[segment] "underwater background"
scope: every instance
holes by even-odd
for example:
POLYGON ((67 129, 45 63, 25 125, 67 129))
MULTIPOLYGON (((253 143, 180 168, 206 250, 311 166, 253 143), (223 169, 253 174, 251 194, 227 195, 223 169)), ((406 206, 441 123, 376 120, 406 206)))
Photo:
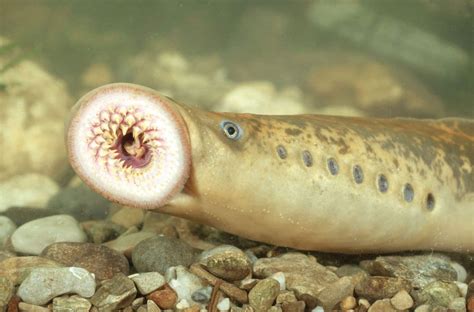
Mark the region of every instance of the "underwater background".
POLYGON ((113 204, 87 188, 74 173, 68 163, 64 142, 64 125, 71 107, 86 91, 111 82, 131 82, 155 89, 181 102, 208 110, 271 114, 295 114, 310 113, 353 116, 439 118, 446 117, 474 118, 473 19, 474 2, 469 0, 333 1, 301 0, 294 1, 246 0, 158 1, 144 0, 66 1, 0 0, 0 307, 5 311, 44 311, 101 311, 218 310, 295 311, 314 310, 393 311, 398 310, 437 311, 474 309, 473 259, 471 255, 404 253, 386 256, 370 255, 332 255, 320 253, 290 253, 285 249, 245 240, 209 227, 176 218, 113 204), (226 290, 217 291, 216 283, 225 283, 226 290), (45 295, 40 289, 54 289, 45 295))

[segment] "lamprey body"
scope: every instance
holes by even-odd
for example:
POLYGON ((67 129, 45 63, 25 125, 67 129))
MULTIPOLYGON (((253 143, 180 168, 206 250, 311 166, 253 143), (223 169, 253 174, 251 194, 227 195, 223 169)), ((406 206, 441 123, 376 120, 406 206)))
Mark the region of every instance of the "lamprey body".
POLYGON ((85 183, 108 199, 127 205, 166 213, 204 223, 250 239, 299 249, 349 253, 412 250, 438 250, 464 252, 474 252, 474 121, 454 118, 434 120, 358 118, 311 115, 277 116, 208 112, 180 104, 148 88, 130 84, 110 84, 91 91, 76 103, 68 126, 67 147, 72 166, 85 183))

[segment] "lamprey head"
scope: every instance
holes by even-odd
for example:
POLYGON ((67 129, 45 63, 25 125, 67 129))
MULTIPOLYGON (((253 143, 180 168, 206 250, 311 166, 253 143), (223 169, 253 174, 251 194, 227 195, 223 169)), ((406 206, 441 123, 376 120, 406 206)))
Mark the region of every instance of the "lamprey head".
POLYGON ((67 130, 67 147, 71 165, 81 179, 93 189, 109 199, 127 205, 148 209, 162 206, 181 190, 189 175, 190 167, 190 143, 186 126, 179 112, 173 107, 173 103, 153 90, 143 87, 130 84, 119 83, 104 86, 91 91, 79 100, 73 109, 67 130))

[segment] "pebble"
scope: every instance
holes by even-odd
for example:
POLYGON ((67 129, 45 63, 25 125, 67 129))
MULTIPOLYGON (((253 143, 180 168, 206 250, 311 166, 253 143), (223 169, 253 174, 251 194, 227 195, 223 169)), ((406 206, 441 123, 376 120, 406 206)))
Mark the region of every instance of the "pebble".
POLYGON ((53 243, 66 241, 69 242, 82 242, 86 241, 87 237, 77 221, 72 217, 68 215, 56 215, 54 216, 46 217, 25 223, 16 230, 11 237, 12 244, 16 252, 27 254, 39 255, 45 247, 53 243))
POLYGON ((394 296, 390 299, 390 301, 394 308, 398 310, 407 310, 413 307, 414 302, 412 298, 406 290, 401 290, 394 296))
POLYGON ((279 91, 271 82, 265 81, 257 81, 238 84, 226 94, 213 110, 227 112, 263 114, 285 115, 292 114, 300 114, 307 113, 311 110, 303 105, 304 101, 301 95, 301 91, 295 87, 293 90, 285 90, 279 91))
POLYGON ((196 290, 191 296, 191 299, 195 302, 204 304, 209 302, 212 292, 212 287, 208 286, 196 290))
POLYGON ((466 300, 463 298, 459 297, 455 299, 448 305, 448 310, 454 312, 465 312, 466 310, 466 300))
POLYGON ((339 280, 337 275, 318 263, 314 257, 305 255, 300 253, 288 253, 278 257, 258 259, 254 264, 253 270, 256 277, 263 278, 268 277, 278 272, 283 272, 285 276, 287 289, 295 291, 297 296, 308 295, 315 298, 320 291, 331 284, 339 280))
POLYGON ((0 276, 0 307, 6 307, 9 301, 12 297, 14 293, 14 284, 8 278, 0 276))
POLYGON ((433 310, 431 306, 427 304, 422 304, 424 305, 419 305, 415 310, 415 312, 432 312, 433 310))
POLYGON ((160 289, 148 294, 146 298, 153 301, 162 309, 172 309, 175 305, 178 300, 178 297, 176 293, 172 288, 167 285, 166 285, 160 289))
POLYGON ((30 304, 23 302, 19 302, 18 306, 18 310, 21 312, 49 312, 52 311, 48 308, 37 305, 30 304))
POLYGON ((340 307, 343 310, 350 310, 355 308, 357 304, 357 303, 356 299, 352 296, 347 296, 341 300, 340 307))
POLYGON ((249 301, 250 306, 254 308, 256 312, 265 312, 270 308, 277 297, 279 293, 280 288, 280 284, 274 279, 270 278, 266 278, 258 282, 250 291, 248 295, 249 301))
POLYGON ((370 305, 369 301, 366 299, 362 298, 358 300, 359 309, 363 309, 361 310, 366 311, 369 309, 370 305))
POLYGON ((252 269, 250 260, 244 252, 238 248, 230 245, 222 245, 215 248, 202 252, 198 259, 198 260, 209 272, 218 277, 228 281, 236 281, 241 280, 248 276, 251 273, 252 269))
POLYGON ((464 283, 460 282, 455 282, 455 283, 458 287, 460 293, 462 297, 467 297, 468 291, 468 285, 464 283))
POLYGON ((129 263, 125 256, 105 246, 89 243, 75 243, 63 242, 49 245, 48 247, 44 249, 41 255, 46 258, 56 261, 65 265, 66 266, 74 266, 81 267, 96 275, 94 276, 99 280, 103 280, 112 278, 117 273, 129 274, 129 263))
POLYGON ((280 291, 276 299, 276 303, 279 304, 281 304, 295 302, 297 301, 297 299, 293 291, 289 291, 285 290, 286 291, 280 291))
POLYGON ((57 312, 65 311, 84 312, 88 312, 90 309, 92 305, 91 304, 87 299, 79 297, 80 296, 72 295, 74 296, 66 297, 57 297, 53 299, 53 310, 54 312, 59 311, 57 312))
POLYGON ((152 300, 147 300, 146 307, 146 311, 149 312, 161 312, 161 310, 157 304, 152 300))
POLYGON ((452 282, 435 281, 429 284, 420 291, 415 292, 414 297, 417 305, 424 304, 428 304, 434 306, 442 306, 446 307, 454 300, 460 296, 459 290, 456 284, 452 282))
POLYGON ((280 285, 280 291, 282 291, 286 289, 286 280, 285 276, 283 272, 278 272, 270 276, 272 278, 276 280, 280 285))
POLYGON ((5 212, 8 208, 16 206, 25 206, 37 208, 45 208, 49 199, 59 191, 59 185, 50 178, 44 175, 29 173, 31 174, 25 174, 12 177, 9 179, 0 183, 0 213, 5 212))
POLYGON ((397 310, 391 305, 390 300, 391 299, 380 299, 382 300, 378 300, 373 303, 368 310, 368 312, 397 312, 397 310))
POLYGON ((457 281, 457 273, 455 269, 451 264, 452 263, 447 257, 438 255, 418 255, 416 256, 382 256, 378 257, 374 260, 364 261, 361 262, 361 266, 367 270, 371 275, 397 277, 405 279, 411 282, 412 286, 416 288, 422 288, 432 282, 437 280, 450 281, 457 281))
POLYGON ((36 256, 26 256, 24 257, 12 257, 4 260, 0 262, 0 276, 8 278, 14 285, 18 285, 22 283, 26 279, 33 269, 38 268, 58 268, 64 266, 55 261, 40 257, 36 256))
POLYGON ((163 286, 166 282, 164 276, 157 272, 149 272, 136 274, 128 277, 133 280, 138 290, 142 295, 146 295, 154 291, 163 286))
POLYGON ((99 244, 112 240, 116 238, 126 230, 125 228, 121 226, 105 220, 92 220, 90 221, 82 222, 81 225, 88 237, 90 242, 94 243, 99 244))
POLYGON ((21 284, 17 293, 24 302, 32 304, 41 305, 48 303, 53 298, 66 293, 75 293, 83 297, 90 297, 94 295, 96 283, 95 282, 94 276, 85 269, 74 267, 67 267, 65 268, 41 268, 33 269, 30 274, 21 284))
MULTIPOLYGON (((62 175, 67 167, 67 157, 64 145, 64 121, 67 116, 68 110, 73 101, 69 95, 65 83, 45 71, 43 66, 31 61, 26 57, 22 57, 19 62, 12 63, 10 68, 2 73, 2 83, 3 87, 0 97, 0 121, 3 131, 0 141, 0 150, 2 154, 0 164, 0 181, 12 175, 35 172, 56 178, 62 175)), ((2 69, 13 58, 17 57, 12 53, 10 58, 6 53, 2 53, 0 62, 2 69)), ((44 186, 31 180, 30 185, 40 190, 44 186)), ((1 46, 7 46, 4 38, 0 38, 1 46)), ((16 199, 23 200, 24 192, 16 199)), ((20 51, 21 56, 27 51, 20 51)))
POLYGON ((355 289, 355 293, 359 296, 367 299, 371 301, 374 301, 379 299, 390 298, 400 291, 405 290, 410 291, 412 287, 408 281, 400 278, 379 276, 371 276, 366 278, 356 285, 355 289))
POLYGON ((182 266, 176 266, 169 269, 166 274, 166 280, 168 281, 169 285, 176 293, 178 297, 178 300, 185 300, 191 303, 195 303, 192 299, 192 294, 206 285, 199 277, 192 273, 188 271, 188 269, 182 266))
POLYGON ((143 297, 137 297, 139 298, 134 299, 131 304, 132 309, 135 311, 141 306, 144 304, 145 298, 143 297))
POLYGON ((155 271, 164 274, 168 268, 179 265, 188 266, 192 263, 196 255, 196 251, 191 247, 180 240, 174 238, 163 236, 155 236, 142 241, 138 243, 132 252, 132 261, 134 266, 138 272, 150 272, 155 271))
POLYGON ((144 210, 135 208, 127 207, 120 207, 120 209, 109 216, 108 219, 115 224, 122 226, 127 229, 133 226, 139 227, 143 222, 145 214, 144 210))
POLYGON ((354 286, 350 277, 342 277, 337 281, 329 285, 322 290, 316 297, 318 300, 319 305, 321 305, 325 310, 330 311, 342 300, 346 297, 352 295, 354 291, 354 286))
POLYGON ((116 273, 113 278, 103 281, 101 286, 90 300, 91 303, 101 311, 109 311, 124 308, 130 305, 136 297, 137 291, 133 282, 133 281, 123 274, 121 273, 116 273))
MULTIPOLYGON (((267 311, 268 312, 283 312, 282 308, 279 306, 274 306, 270 307, 267 311)), ((253 311, 253 310, 250 306, 249 309, 253 311)))
POLYGON ((54 196, 49 200, 47 207, 60 213, 67 214, 74 216, 77 220, 81 221, 101 219, 105 219, 106 218, 110 202, 103 197, 86 186, 86 185, 82 183, 79 185, 74 187, 70 186, 62 189, 54 196))
POLYGON ((281 307, 283 312, 304 312, 305 310, 306 305, 304 301, 294 301, 296 302, 284 303, 281 307))
POLYGON ((217 305, 217 309, 220 311, 229 311, 230 309, 230 302, 229 298, 223 298, 217 305))
POLYGON ((16 229, 17 227, 15 223, 10 219, 9 218, 4 216, 0 216, 0 249, 3 249, 4 246, 6 241, 10 236, 16 229))
POLYGON ((120 236, 116 239, 111 241, 106 242, 104 245, 119 252, 123 254, 128 258, 131 258, 132 252, 135 247, 142 241, 149 238, 156 236, 156 234, 151 232, 135 232, 137 233, 126 234, 120 236))

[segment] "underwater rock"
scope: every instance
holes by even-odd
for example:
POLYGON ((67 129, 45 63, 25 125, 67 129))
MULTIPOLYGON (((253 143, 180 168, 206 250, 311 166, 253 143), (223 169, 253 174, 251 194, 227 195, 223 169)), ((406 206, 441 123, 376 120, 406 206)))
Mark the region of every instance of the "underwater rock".
POLYGON ((85 269, 94 274, 98 280, 103 280, 112 278, 115 274, 120 273, 127 275, 129 272, 129 264, 127 259, 120 253, 105 246, 89 243, 62 242, 51 244, 42 251, 41 256, 53 260, 66 266, 80 267, 85 269))
POLYGON ((114 239, 118 237, 118 236, 126 231, 126 229, 119 225, 106 220, 92 220, 90 221, 82 222, 81 225, 88 237, 90 242, 97 244, 100 244, 114 239))
POLYGON ((0 183, 0 213, 5 212, 8 208, 16 206, 27 206, 37 208, 45 208, 49 199, 59 191, 59 185, 50 178, 44 175, 30 173, 21 175, 14 176, 0 183))
POLYGON ((179 265, 188 266, 193 262, 196 255, 196 250, 180 240, 174 238, 163 236, 155 236, 142 241, 138 244, 136 246, 132 252, 132 261, 134 266, 138 272, 150 272, 155 271, 164 274, 168 268, 179 265))
POLYGON ((342 277, 337 281, 329 285, 322 290, 316 297, 319 305, 323 307, 327 311, 332 311, 335 307, 337 303, 341 302, 344 298, 352 295, 354 291, 354 287, 352 279, 349 277, 342 277))
POLYGON ((177 295, 174 290, 167 285, 164 286, 164 287, 149 294, 146 298, 149 300, 151 300, 155 303, 162 309, 172 309, 175 305, 177 301, 177 295))
POLYGON ((407 310, 412 308, 414 303, 414 302, 412 298, 406 290, 401 290, 390 299, 390 301, 393 307, 398 310, 407 310))
POLYGON ((339 280, 337 275, 318 263, 314 257, 309 256, 299 253, 288 253, 281 256, 272 258, 263 258, 259 259, 255 262, 253 267, 254 275, 261 278, 268 277, 277 272, 283 272, 285 276, 288 290, 294 290, 298 297, 306 295, 316 298, 318 293, 326 287, 339 280))
POLYGON ((400 278, 377 276, 369 276, 356 284, 355 289, 355 293, 359 296, 367 299, 373 301, 386 298, 390 298, 402 290, 411 291, 412 287, 409 281, 400 278))
POLYGON ((169 268, 166 273, 166 279, 168 283, 169 287, 173 289, 177 295, 178 301, 185 300, 190 303, 194 303, 192 296, 195 292, 207 285, 200 278, 192 273, 186 268, 180 265, 173 267, 169 268))
POLYGON ((364 6, 361 2, 353 1, 341 1, 336 3, 326 0, 314 2, 310 7, 308 11, 309 20, 317 27, 350 42, 356 47, 366 49, 373 53, 406 65, 432 77, 451 80, 458 78, 469 68, 469 56, 467 52, 460 48, 423 29, 388 15, 383 15, 364 6))
POLYGON ((56 215, 31 221, 22 225, 12 234, 11 239, 12 244, 16 252, 27 254, 38 255, 42 252, 44 248, 53 243, 60 242, 85 242, 87 237, 77 221, 72 217, 68 215, 56 215))
MULTIPOLYGON (((108 220, 118 225, 120 225, 127 229, 133 226, 139 227, 143 222, 145 214, 144 210, 130 207, 123 206, 119 206, 117 211, 113 212, 108 216, 108 220)), ((115 205, 112 205, 112 209, 116 207, 115 205)))
POLYGON ((114 311, 128 306, 132 303, 136 296, 137 292, 135 285, 131 279, 121 273, 117 273, 112 279, 109 279, 102 282, 101 286, 90 300, 93 305, 98 308, 99 311, 114 311))
POLYGON ((145 273, 140 273, 129 276, 129 278, 133 280, 138 290, 142 295, 146 295, 154 291, 163 286, 166 282, 164 276, 157 272, 147 272, 145 273))
POLYGON ((390 300, 391 299, 382 299, 378 300, 373 303, 368 310, 368 312, 397 312, 397 310, 391 305, 390 300))
POLYGON ((89 312, 92 305, 91 304, 87 299, 79 297, 80 296, 74 295, 73 296, 65 297, 57 297, 53 299, 53 311, 64 311, 85 312, 89 312))
POLYGON ((7 305, 14 293, 14 284, 6 277, 0 276, 0 309, 4 309, 7 305))
POLYGON ((210 108, 220 101, 221 97, 232 87, 233 83, 227 80, 224 69, 220 66, 219 61, 215 62, 207 62, 215 64, 214 66, 203 66, 198 69, 199 65, 199 60, 194 60, 191 62, 178 52, 172 51, 164 51, 159 47, 150 47, 137 55, 127 63, 128 67, 123 69, 122 76, 141 84, 160 87, 160 92, 184 102, 199 106, 205 108, 210 108), (147 67, 147 71, 142 69, 147 67))
POLYGON ((428 304, 434 306, 439 306, 448 307, 451 302, 457 298, 461 296, 459 289, 455 283, 449 282, 439 281, 435 281, 425 286, 423 289, 414 292, 413 295, 417 306, 423 304, 428 304))
POLYGON ((30 274, 33 269, 40 268, 58 268, 63 266, 59 263, 45 258, 34 256, 28 256, 24 257, 13 257, 5 259, 0 262, 0 276, 8 278, 14 285, 18 285, 30 274))
POLYGON ((249 295, 249 303, 251 307, 255 309, 256 312, 264 312, 268 310, 273 304, 279 293, 280 289, 280 285, 275 279, 271 278, 267 278, 260 281, 250 290, 249 295))
POLYGON ((129 234, 125 234, 120 236, 116 239, 111 241, 106 242, 104 245, 121 253, 124 254, 127 258, 131 258, 132 252, 135 247, 142 241, 149 238, 156 236, 157 234, 150 232, 145 232, 141 231, 143 232, 138 232, 129 234))
POLYGON ((361 55, 341 54, 337 58, 333 55, 324 63, 314 66, 307 79, 308 90, 317 99, 327 105, 323 113, 335 115, 341 114, 345 115, 363 113, 371 115, 391 117, 396 116, 419 117, 442 117, 444 111, 442 101, 412 74, 400 68, 396 68, 361 55), (352 104, 347 112, 341 109, 337 110, 332 107, 346 107, 348 102, 352 104))
MULTIPOLYGON (((8 53, 0 53, 0 68, 6 68, 1 77, 2 92, 0 92, 0 122, 2 129, 0 136, 0 151, 2 151, 2 160, 0 164, 0 181, 15 175, 30 173, 38 173, 57 179, 67 167, 66 152, 64 146, 64 121, 72 101, 64 83, 52 76, 37 64, 24 58, 18 49, 10 49, 8 53), (18 57, 18 62, 7 68, 9 63, 18 57)), ((6 39, 0 37, 0 47, 15 46, 6 39)), ((38 183, 36 187, 41 188, 42 184, 38 183)))
POLYGON ((242 113, 267 114, 272 114, 281 115, 309 113, 312 110, 303 105, 303 100, 301 91, 297 88, 288 88, 278 92, 272 82, 262 81, 257 82, 252 82, 239 84, 235 86, 223 96, 222 101, 212 109, 216 111, 242 113))
POLYGON ((242 250, 230 245, 222 245, 215 248, 205 251, 200 255, 198 260, 209 272, 218 277, 228 281, 235 281, 242 280, 251 273, 252 269, 250 260, 242 250))
POLYGON ((107 210, 110 204, 110 202, 100 195, 88 188, 85 184, 81 183, 80 185, 73 187, 67 187, 60 190, 56 195, 52 197, 47 204, 48 208, 62 214, 68 214, 74 216, 79 221, 84 221, 94 219, 104 219, 107 215, 107 210))
POLYGON ((92 297, 94 294, 96 286, 94 276, 85 269, 74 267, 68 267, 64 268, 39 268, 32 270, 30 274, 21 284, 17 293, 24 302, 32 304, 41 305, 45 304, 57 296, 68 293, 75 293, 83 297, 92 297))
POLYGON ((3 249, 5 242, 16 229, 17 227, 15 223, 10 219, 9 218, 4 216, 0 216, 0 249, 3 249))
POLYGON ((367 270, 372 275, 398 277, 410 281, 413 287, 418 288, 422 288, 428 284, 436 280, 451 281, 457 281, 457 273, 450 260, 445 256, 429 254, 430 255, 400 256, 380 256, 373 260, 369 260, 361 262, 361 266, 367 270))

